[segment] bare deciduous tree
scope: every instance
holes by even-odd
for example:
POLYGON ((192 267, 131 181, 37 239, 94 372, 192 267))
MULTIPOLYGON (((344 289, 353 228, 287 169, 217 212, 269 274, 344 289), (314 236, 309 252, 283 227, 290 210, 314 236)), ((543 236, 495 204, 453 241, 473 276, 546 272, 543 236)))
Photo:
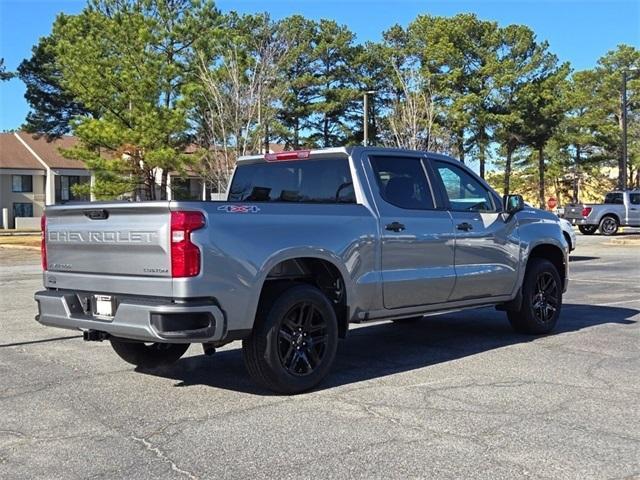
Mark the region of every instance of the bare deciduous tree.
POLYGON ((200 136, 199 143, 204 149, 201 173, 207 181, 218 186, 218 192, 225 188, 237 157, 262 151, 263 143, 268 144, 267 125, 273 114, 273 102, 278 98, 280 86, 277 77, 288 45, 280 34, 278 25, 270 20, 267 15, 240 18, 250 24, 246 34, 233 36, 231 42, 224 42, 212 55, 201 51, 197 51, 197 74, 200 86, 200 136))
POLYGON ((438 142, 435 133, 435 124, 436 110, 430 85, 422 79, 417 69, 412 68, 402 69, 394 64, 394 71, 396 75, 397 89, 391 101, 390 110, 387 119, 389 135, 385 140, 386 145, 401 148, 423 150, 437 150, 438 142))

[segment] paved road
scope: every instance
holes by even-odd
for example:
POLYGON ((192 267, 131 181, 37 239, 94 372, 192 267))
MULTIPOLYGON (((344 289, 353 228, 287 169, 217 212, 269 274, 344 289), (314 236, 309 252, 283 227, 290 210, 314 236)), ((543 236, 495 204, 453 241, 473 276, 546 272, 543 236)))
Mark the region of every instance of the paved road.
POLYGON ((317 392, 289 398, 270 395, 255 388, 244 371, 238 345, 232 345, 212 357, 204 357, 197 345, 175 366, 151 373, 135 370, 117 358, 107 343, 83 343, 75 332, 43 328, 34 322, 35 307, 31 296, 40 284, 38 260, 34 252, 0 249, 0 452, 0 478, 276 478, 524 478, 581 479, 640 478, 640 246, 607 246, 605 238, 579 236, 579 246, 571 261, 571 288, 565 299, 559 330, 555 335, 534 339, 512 333, 502 312, 486 309, 430 318, 410 327, 386 323, 356 327, 340 346, 336 368, 327 383, 317 392))

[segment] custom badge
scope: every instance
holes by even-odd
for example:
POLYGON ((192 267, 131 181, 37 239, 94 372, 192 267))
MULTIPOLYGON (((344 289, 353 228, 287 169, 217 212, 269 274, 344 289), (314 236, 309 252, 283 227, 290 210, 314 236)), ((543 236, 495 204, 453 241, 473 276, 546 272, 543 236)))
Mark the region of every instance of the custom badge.
POLYGON ((218 211, 224 211, 228 213, 256 213, 260 211, 260 208, 254 205, 225 205, 218 207, 218 211))

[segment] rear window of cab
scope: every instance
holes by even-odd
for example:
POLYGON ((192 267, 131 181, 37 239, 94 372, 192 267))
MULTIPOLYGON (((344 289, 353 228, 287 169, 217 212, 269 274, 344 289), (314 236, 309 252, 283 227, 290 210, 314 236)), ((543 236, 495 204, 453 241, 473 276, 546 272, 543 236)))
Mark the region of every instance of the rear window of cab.
POLYGON ((230 188, 228 197, 228 201, 310 203, 355 203, 355 193, 347 158, 314 160, 310 159, 293 161, 270 162, 239 165, 236 169, 230 188))

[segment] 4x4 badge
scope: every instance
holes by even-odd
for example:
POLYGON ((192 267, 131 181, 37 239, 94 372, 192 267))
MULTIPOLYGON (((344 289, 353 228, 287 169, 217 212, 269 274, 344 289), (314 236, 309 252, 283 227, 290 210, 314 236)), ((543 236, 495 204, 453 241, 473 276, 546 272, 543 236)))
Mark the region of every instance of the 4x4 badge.
POLYGON ((218 207, 218 211, 224 211, 228 213, 256 213, 260 211, 260 208, 254 205, 225 205, 218 207))

